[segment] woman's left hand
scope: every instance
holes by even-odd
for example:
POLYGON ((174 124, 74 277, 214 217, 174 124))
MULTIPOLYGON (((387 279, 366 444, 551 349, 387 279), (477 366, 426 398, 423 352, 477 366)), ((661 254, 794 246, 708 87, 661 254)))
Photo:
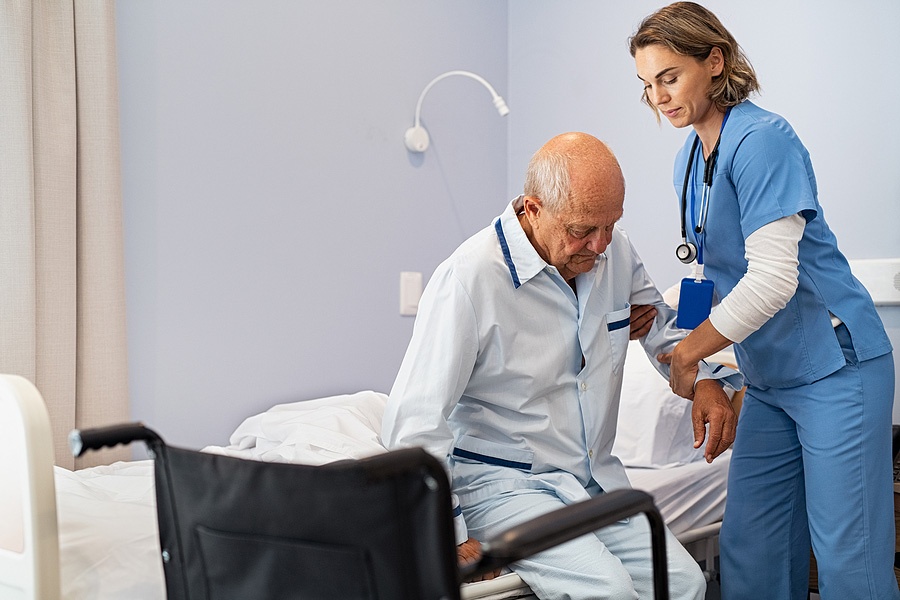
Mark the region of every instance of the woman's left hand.
POLYGON ((670 365, 670 386, 674 393, 689 400, 693 400, 694 394, 694 384, 699 371, 699 363, 694 361, 686 360, 683 357, 683 353, 679 351, 681 345, 679 343, 671 353, 658 354, 657 360, 662 363, 670 365))

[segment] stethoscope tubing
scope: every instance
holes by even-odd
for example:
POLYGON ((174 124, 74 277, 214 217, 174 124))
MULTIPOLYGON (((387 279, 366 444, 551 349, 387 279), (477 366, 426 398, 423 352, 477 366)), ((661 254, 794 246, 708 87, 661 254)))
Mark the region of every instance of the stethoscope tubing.
POLYGON ((700 210, 700 222, 698 226, 696 219, 694 187, 691 187, 691 218, 694 231, 698 243, 696 245, 687 240, 686 230, 687 192, 693 172, 694 160, 697 153, 700 139, 697 133, 692 143, 684 178, 681 199, 681 207, 680 214, 682 243, 676 248, 676 255, 683 263, 690 264, 695 258, 699 264, 703 265, 703 240, 709 211, 711 190, 722 132, 730 114, 731 108, 730 106, 725 113, 715 145, 706 162, 703 177, 703 189, 701 193, 700 210))

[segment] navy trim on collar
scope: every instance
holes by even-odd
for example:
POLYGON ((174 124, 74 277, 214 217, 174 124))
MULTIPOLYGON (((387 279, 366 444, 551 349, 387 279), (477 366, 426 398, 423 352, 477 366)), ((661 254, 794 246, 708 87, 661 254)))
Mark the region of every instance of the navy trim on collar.
POLYGON ((497 235, 505 260, 510 272, 513 284, 516 289, 521 285, 515 266, 512 259, 507 241, 501 225, 499 217, 495 222, 495 228, 497 235))

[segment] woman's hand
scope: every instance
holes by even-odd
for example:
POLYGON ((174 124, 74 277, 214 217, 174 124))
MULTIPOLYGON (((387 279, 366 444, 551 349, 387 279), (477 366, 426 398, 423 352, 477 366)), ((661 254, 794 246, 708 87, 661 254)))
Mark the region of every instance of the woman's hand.
POLYGON ((645 336, 649 331, 657 314, 656 308, 652 305, 634 305, 631 307, 630 324, 630 339, 635 340, 645 336))
POLYGON ((720 334, 712 325, 708 318, 696 328, 683 340, 677 344, 672 352, 657 355, 657 360, 662 363, 670 365, 670 386, 674 393, 689 400, 694 400, 694 385, 699 369, 699 361, 729 346, 733 342, 720 334))
POLYGON ((699 362, 686 359, 682 350, 683 342, 678 344, 672 352, 658 355, 657 360, 662 363, 670 365, 670 386, 674 393, 682 397, 690 400, 694 400, 694 384, 699 371, 699 362))

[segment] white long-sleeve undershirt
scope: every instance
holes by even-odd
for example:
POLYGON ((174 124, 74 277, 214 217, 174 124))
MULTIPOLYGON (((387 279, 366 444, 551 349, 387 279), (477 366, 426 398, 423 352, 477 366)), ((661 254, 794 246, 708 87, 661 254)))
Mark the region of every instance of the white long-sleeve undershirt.
POLYGON ((731 291, 710 314, 710 322, 718 332, 734 342, 740 342, 757 330, 777 312, 785 307, 794 294, 798 285, 799 245, 805 226, 805 220, 799 213, 778 219, 760 228, 747 237, 745 244, 745 258, 748 263, 747 271, 731 291))

